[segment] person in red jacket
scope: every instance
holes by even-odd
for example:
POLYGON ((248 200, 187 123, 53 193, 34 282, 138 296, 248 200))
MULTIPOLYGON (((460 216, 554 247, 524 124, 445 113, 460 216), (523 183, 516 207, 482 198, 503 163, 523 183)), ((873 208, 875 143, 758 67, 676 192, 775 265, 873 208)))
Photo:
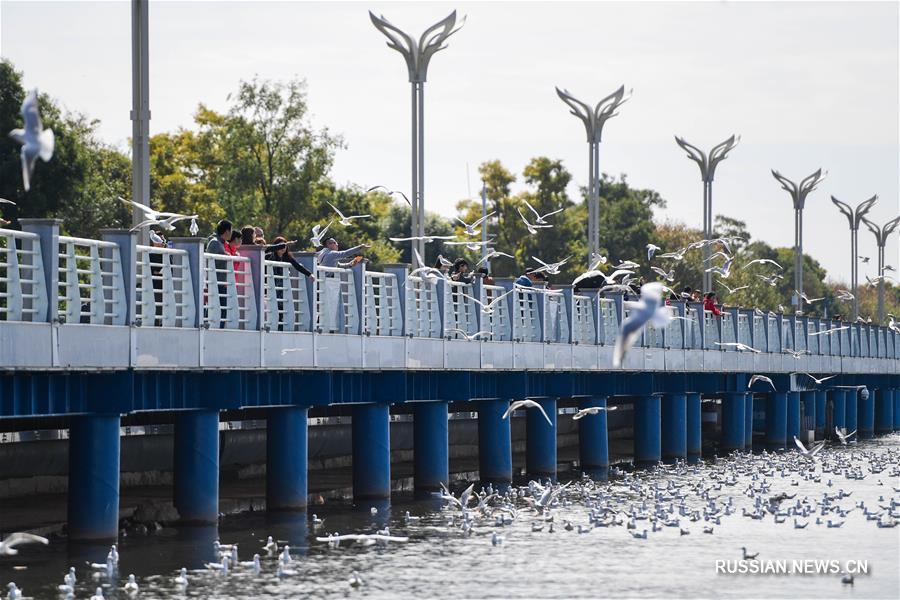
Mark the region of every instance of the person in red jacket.
POLYGON ((712 312, 713 314, 717 316, 721 315, 721 311, 716 304, 716 296, 715 292, 709 292, 705 295, 704 304, 704 310, 712 312))

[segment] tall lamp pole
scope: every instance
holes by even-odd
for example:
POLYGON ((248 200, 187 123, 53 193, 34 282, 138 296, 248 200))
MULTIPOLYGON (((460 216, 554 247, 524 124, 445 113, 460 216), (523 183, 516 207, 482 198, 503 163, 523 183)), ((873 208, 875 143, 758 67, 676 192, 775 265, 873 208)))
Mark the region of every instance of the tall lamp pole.
POLYGON ((851 291, 854 297, 852 320, 856 320, 859 315, 859 304, 857 294, 858 268, 858 231, 859 225, 863 218, 877 201, 878 195, 873 195, 872 197, 858 204, 854 210, 847 204, 831 196, 832 201, 847 218, 849 223, 851 234, 851 291))
MULTIPOLYGON (((407 65, 409 80, 411 84, 411 121, 412 189, 411 198, 412 236, 424 236, 425 211, 424 206, 424 86, 427 76, 427 70, 431 57, 437 52, 446 48, 445 41, 462 27, 465 21, 465 16, 457 25, 455 9, 447 17, 425 30, 416 42, 412 37, 395 26, 382 16, 377 17, 370 10, 369 15, 374 26, 388 38, 387 46, 403 55, 407 65)), ((412 240, 411 249, 417 249, 421 256, 425 257, 424 240, 412 240)))
MULTIPOLYGON (((482 183, 481 197, 482 209, 482 232, 481 230, 482 238, 482 259, 484 260, 488 253, 487 243, 488 239, 487 228, 488 230, 487 213, 487 207, 486 184, 483 180, 482 183)), ((486 260, 484 265, 490 273, 490 261, 486 260)))
POLYGON ((556 88, 557 95, 570 107, 572 114, 582 120, 586 131, 589 148, 588 209, 588 244, 589 248, 588 263, 589 267, 599 255, 599 182, 600 178, 599 161, 599 146, 601 141, 603 126, 608 119, 617 115, 616 110, 630 98, 631 90, 626 94, 625 88, 622 86, 614 92, 601 100, 593 108, 572 96, 567 90, 556 88))
MULTIPOLYGON (((712 199, 712 184, 718 163, 727 158, 727 154, 735 147, 740 140, 739 136, 732 135, 731 137, 711 149, 708 155, 682 138, 675 136, 676 143, 687 152, 687 156, 699 165, 703 186, 704 199, 703 212, 703 223, 704 239, 708 241, 712 236, 713 222, 712 199)), ((703 246, 703 284, 704 292, 712 291, 712 274, 709 270, 710 247, 708 243, 703 246)))
MULTIPOLYGON (((133 122, 132 145, 132 200, 149 207, 150 201, 149 158, 149 122, 150 118, 149 99, 149 79, 148 0, 131 0, 132 24, 132 94, 133 106, 129 117, 133 122)), ((137 225, 144 220, 144 214, 136 207, 133 211, 133 225, 137 225)), ((143 238, 140 243, 147 243, 149 233, 143 228, 140 234, 143 238)))
POLYGON ((870 220, 863 218, 862 220, 870 231, 874 234, 878 248, 878 303, 877 312, 879 324, 883 324, 885 319, 885 307, 884 303, 885 289, 885 247, 889 236, 897 227, 900 222, 900 215, 886 223, 880 228, 870 220))
POLYGON ((793 305, 801 307, 799 295, 804 293, 803 282, 803 225, 802 216, 807 195, 827 176, 827 172, 823 174, 820 169, 803 179, 798 185, 785 177, 773 168, 772 175, 791 196, 793 203, 795 214, 795 292, 793 296, 793 305))

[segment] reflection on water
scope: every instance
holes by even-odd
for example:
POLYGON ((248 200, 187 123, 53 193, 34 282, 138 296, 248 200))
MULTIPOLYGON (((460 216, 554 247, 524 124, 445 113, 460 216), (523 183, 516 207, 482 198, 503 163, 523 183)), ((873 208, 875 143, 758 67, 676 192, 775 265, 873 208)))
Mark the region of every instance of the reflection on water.
POLYGON ((307 513, 252 513, 223 519, 219 527, 169 527, 149 536, 120 539, 120 562, 117 580, 92 580, 85 563, 105 561, 109 545, 55 544, 50 547, 25 546, 19 557, 0 559, 0 582, 15 580, 29 597, 59 598, 56 588, 70 565, 77 566, 77 598, 89 598, 100 584, 107 598, 127 598, 123 587, 129 573, 136 574, 141 597, 255 598, 332 597, 523 597, 748 597, 900 597, 900 528, 878 528, 858 504, 873 512, 900 514, 898 466, 900 439, 897 435, 851 448, 832 447, 822 452, 814 470, 796 454, 737 457, 732 460, 624 475, 609 485, 576 481, 553 497, 550 522, 528 506, 541 496, 539 489, 518 488, 513 508, 494 498, 486 516, 473 509, 467 519, 437 498, 315 507, 307 513), (717 575, 715 559, 740 559, 742 545, 763 560, 823 559, 868 561, 869 575, 857 575, 852 589, 840 582, 840 575, 717 575), (206 570, 203 564, 214 560, 213 540, 238 544, 240 560, 250 560, 255 552, 264 556, 260 574, 240 566, 225 576, 206 570), (410 536, 409 543, 329 546, 314 539, 332 533, 372 533, 387 527, 392 535, 410 536), (290 577, 276 577, 276 558, 266 556, 262 548, 269 535, 291 548, 290 577), (626 525, 633 510, 637 515, 636 530, 651 529, 647 539, 635 539, 626 525), (792 509, 800 502, 806 529, 794 529, 792 509), (772 495, 797 495, 782 501, 775 514, 765 509, 772 495), (189 586, 182 590, 173 582, 181 566, 188 569, 189 586), (709 513, 713 505, 720 522, 689 519, 697 511, 709 513), (353 588, 349 578, 357 571, 363 584, 353 588), (827 519, 845 523, 839 528, 828 528, 827 519), (491 543, 494 531, 503 537, 501 545, 491 543), (677 518, 679 526, 663 526, 663 521, 677 518), (657 505, 663 516, 653 525, 657 505), (12 565, 27 565, 27 570, 13 571, 12 565), (857 469, 864 479, 849 479, 857 469), (744 514, 765 513, 757 520, 744 514))

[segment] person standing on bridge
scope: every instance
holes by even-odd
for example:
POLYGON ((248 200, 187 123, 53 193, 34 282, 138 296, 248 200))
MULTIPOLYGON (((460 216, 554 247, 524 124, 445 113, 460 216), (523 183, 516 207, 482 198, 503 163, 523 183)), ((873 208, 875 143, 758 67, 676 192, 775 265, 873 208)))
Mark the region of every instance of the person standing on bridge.
POLYGON ((353 256, 363 249, 370 248, 371 244, 361 244, 351 248, 341 251, 335 238, 332 237, 325 241, 325 247, 321 250, 317 256, 318 263, 320 266, 333 268, 338 266, 338 262, 353 256))
MULTIPOLYGON (((225 329, 227 318, 228 288, 227 283, 227 263, 223 260, 215 260, 216 279, 218 283, 219 305, 219 328, 225 329)), ((207 254, 229 255, 226 247, 226 243, 230 243, 233 228, 233 224, 228 219, 222 219, 217 223, 215 236, 208 243, 206 249, 207 254)))
POLYGON ((716 296, 715 292, 709 292, 705 295, 704 306, 704 310, 708 311, 713 313, 713 315, 718 316, 722 314, 719 308, 716 303, 716 296))

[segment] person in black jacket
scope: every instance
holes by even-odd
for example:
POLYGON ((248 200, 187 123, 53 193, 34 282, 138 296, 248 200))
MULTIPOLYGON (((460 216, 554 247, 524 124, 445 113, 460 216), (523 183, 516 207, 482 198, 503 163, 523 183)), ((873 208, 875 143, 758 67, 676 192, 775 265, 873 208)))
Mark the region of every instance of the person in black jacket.
MULTIPOLYGON (((290 244, 285 238, 279 236, 275 239, 273 244, 266 247, 265 259, 269 261, 274 261, 288 263, 293 266, 296 270, 309 278, 311 282, 315 282, 315 278, 311 272, 294 258, 288 248, 290 244)), ((283 290, 286 285, 285 277, 287 266, 283 269, 276 269, 274 275, 275 279, 277 303, 278 307, 278 331, 283 330, 283 290)))

